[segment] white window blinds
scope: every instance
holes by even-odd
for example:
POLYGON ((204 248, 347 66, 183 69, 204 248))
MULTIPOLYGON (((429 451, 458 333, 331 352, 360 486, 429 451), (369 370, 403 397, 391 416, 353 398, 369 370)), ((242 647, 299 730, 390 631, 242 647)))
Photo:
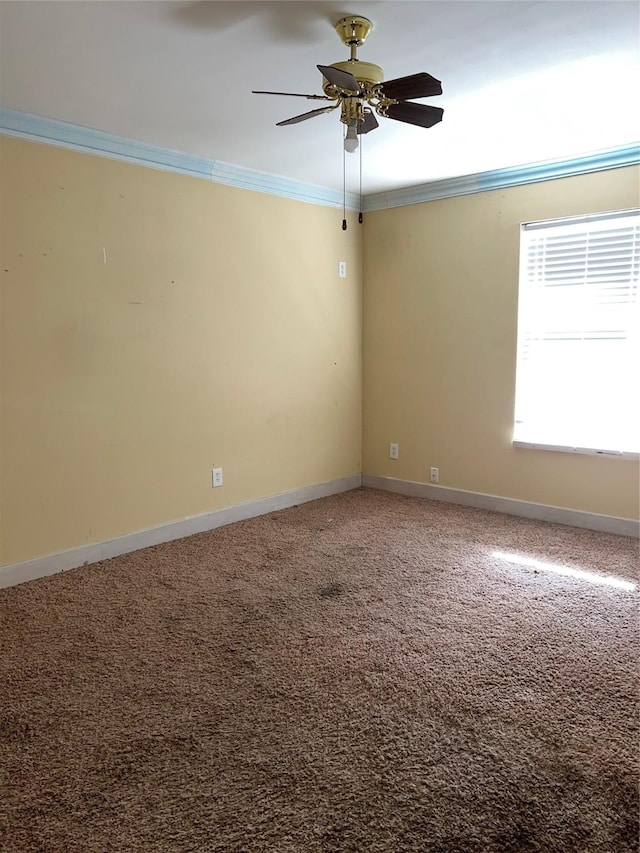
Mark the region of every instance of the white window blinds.
POLYGON ((640 361, 640 211, 636 210, 568 220, 524 224, 521 230, 521 243, 516 400, 514 442, 563 448, 621 453, 640 452, 640 384, 638 380, 640 361))

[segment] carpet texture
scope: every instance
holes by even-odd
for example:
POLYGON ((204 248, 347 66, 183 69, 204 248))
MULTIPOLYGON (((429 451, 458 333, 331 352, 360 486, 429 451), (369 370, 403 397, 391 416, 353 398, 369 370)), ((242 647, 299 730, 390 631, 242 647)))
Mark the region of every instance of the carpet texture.
POLYGON ((509 562, 496 551, 632 580, 638 569, 638 542, 630 539, 360 489, 0 592, 0 849, 9 853, 119 853, 127 851, 237 853, 626 853, 638 848, 637 592, 553 573, 550 566, 509 562))

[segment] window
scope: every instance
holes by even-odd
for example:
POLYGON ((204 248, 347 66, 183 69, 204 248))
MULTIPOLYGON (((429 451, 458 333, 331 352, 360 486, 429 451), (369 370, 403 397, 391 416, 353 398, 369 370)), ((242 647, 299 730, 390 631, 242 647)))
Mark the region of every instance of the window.
POLYGON ((514 445, 544 447, 549 449, 635 456, 640 450, 640 385, 638 379, 640 360, 640 211, 634 210, 569 219, 524 224, 521 228, 521 241, 516 398, 514 445))

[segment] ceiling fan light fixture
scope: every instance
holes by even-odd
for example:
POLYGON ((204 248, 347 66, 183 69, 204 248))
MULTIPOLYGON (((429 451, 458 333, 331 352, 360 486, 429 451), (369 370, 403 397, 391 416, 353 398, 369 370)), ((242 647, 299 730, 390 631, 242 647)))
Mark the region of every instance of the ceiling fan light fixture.
POLYGON ((344 138, 344 148, 347 153, 355 153, 359 146, 359 142, 357 132, 357 126, 354 124, 350 124, 347 128, 346 134, 344 138))

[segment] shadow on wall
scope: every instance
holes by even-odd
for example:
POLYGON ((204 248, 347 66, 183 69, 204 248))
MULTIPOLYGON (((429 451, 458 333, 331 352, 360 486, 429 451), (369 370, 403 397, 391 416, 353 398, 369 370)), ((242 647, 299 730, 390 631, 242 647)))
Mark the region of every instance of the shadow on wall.
MULTIPOLYGON (((313 41, 326 33, 326 23, 333 25, 334 21, 350 13, 341 3, 329 2, 312 2, 296 3, 293 10, 289 3, 279 1, 269 2, 236 2, 208 2, 208 0, 195 0, 173 6, 169 14, 174 21, 185 26, 203 31, 223 31, 231 29, 249 19, 258 18, 265 35, 270 41, 313 41)), ((240 43, 238 49, 243 50, 240 43)))

